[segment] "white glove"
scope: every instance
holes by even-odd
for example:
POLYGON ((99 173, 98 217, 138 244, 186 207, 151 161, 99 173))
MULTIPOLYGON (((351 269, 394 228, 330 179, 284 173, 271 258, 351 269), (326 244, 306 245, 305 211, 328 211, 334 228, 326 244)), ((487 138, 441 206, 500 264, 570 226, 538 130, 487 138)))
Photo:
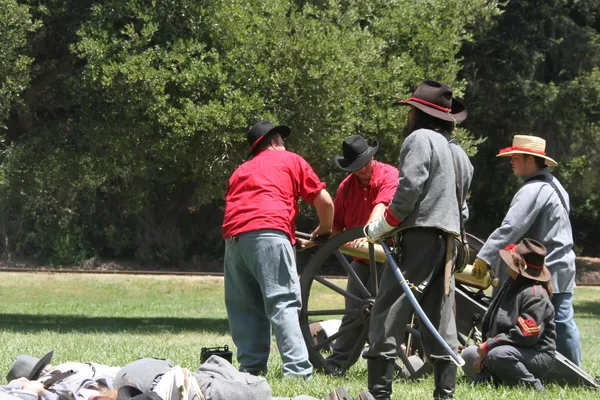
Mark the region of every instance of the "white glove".
POLYGON ((395 227, 391 226, 385 219, 386 218, 382 217, 380 219, 372 221, 364 227, 364 233, 368 240, 372 242, 377 242, 387 233, 393 230, 395 227))

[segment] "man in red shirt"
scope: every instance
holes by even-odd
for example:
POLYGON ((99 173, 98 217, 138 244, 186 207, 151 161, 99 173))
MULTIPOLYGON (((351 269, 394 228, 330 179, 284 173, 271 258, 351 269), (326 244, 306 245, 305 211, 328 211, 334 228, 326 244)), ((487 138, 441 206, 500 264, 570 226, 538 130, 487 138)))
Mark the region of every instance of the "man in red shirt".
POLYGON ((252 157, 236 169, 229 179, 222 232, 226 247, 224 261, 225 283, 225 299, 231 334, 237 349, 237 358, 242 371, 257 374, 266 371, 270 349, 272 327, 283 364, 283 374, 289 376, 311 377, 312 371, 307 349, 301 331, 298 318, 301 305, 301 296, 293 246, 299 241, 299 247, 306 247, 309 243, 295 237, 295 218, 298 213, 298 197, 315 206, 319 219, 319 224, 312 237, 331 233, 333 220, 333 202, 325 187, 308 163, 300 156, 285 149, 283 138, 290 134, 290 128, 283 126, 274 126, 271 122, 262 120, 255 125, 246 133, 252 157))
MULTIPOLYGON (((399 175, 398 169, 390 165, 377 161, 373 158, 378 151, 379 145, 377 141, 370 147, 360 134, 344 140, 342 144, 343 156, 336 156, 335 161, 339 168, 351 173, 339 185, 335 199, 335 207, 333 233, 336 234, 348 229, 366 225, 371 221, 376 220, 383 216, 384 211, 394 195, 397 187, 399 175)), ((349 329, 334 342, 332 355, 326 360, 332 365, 345 370, 355 363, 361 353, 351 355, 351 350, 355 347, 361 332, 362 327, 348 328, 357 318, 353 316, 344 315, 340 329, 349 329)), ((355 258, 351 265, 362 282, 356 282, 348 277, 347 291, 362 299, 362 294, 359 288, 360 284, 369 287, 369 269, 368 260, 355 258)), ((359 238, 350 244, 356 247, 367 246, 367 238, 359 238)), ((346 308, 358 308, 356 301, 346 298, 346 308)))

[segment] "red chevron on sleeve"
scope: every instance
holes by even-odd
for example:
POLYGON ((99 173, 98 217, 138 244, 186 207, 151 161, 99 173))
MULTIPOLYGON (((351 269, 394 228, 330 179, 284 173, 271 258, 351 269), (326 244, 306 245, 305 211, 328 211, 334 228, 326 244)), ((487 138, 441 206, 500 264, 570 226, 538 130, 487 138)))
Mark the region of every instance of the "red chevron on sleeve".
POLYGON ((537 325, 537 324, 533 318, 524 319, 519 315, 517 322, 520 329, 524 336, 535 336, 539 334, 541 330, 541 326, 537 325))

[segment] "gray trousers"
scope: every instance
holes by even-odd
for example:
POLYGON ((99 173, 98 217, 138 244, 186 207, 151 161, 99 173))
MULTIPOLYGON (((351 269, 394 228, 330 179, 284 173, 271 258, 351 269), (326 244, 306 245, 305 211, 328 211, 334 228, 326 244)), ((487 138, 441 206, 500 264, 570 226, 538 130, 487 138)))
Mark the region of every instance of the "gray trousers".
MULTIPOLYGON (((453 311, 454 299, 454 277, 452 276, 449 296, 444 296, 444 269, 446 245, 445 233, 435 228, 412 228, 403 231, 403 238, 401 246, 402 258, 401 270, 406 280, 417 286, 427 283, 422 293, 412 290, 423 310, 440 334, 455 352, 458 347, 457 330, 453 311)), ((390 267, 386 265, 382 273, 381 283, 372 312, 369 333, 370 347, 364 358, 377 359, 395 359, 398 353, 399 347, 403 343, 407 324, 413 312, 413 308, 390 267)), ((445 350, 429 332, 421 326, 421 343, 426 356, 433 363, 439 360, 449 361, 450 359, 445 350)))
MULTIPOLYGON (((352 357, 352 351, 357 345, 363 328, 362 324, 348 330, 334 342, 332 354, 327 359, 328 363, 338 367, 342 367, 346 364, 348 367, 354 364, 360 356, 362 352, 359 352, 352 357)), ((370 275, 370 267, 365 262, 354 260, 350 265, 366 288, 370 291, 371 282, 370 275)), ((346 290, 350 293, 360 298, 364 297, 359 288, 359 284, 349 276, 348 278, 346 290)), ((357 320, 357 317, 352 315, 344 315, 339 329, 340 331, 346 329, 357 320)), ((345 298, 345 309, 358 309, 361 303, 350 298, 345 298)), ((380 277, 383 266, 383 264, 377 264, 378 276, 380 277)), ((360 343, 364 346, 365 339, 360 343)))
POLYGON ((283 364, 283 375, 307 376, 312 374, 312 366, 309 361, 308 351, 300 328, 299 317, 301 306, 301 296, 294 251, 286 234, 280 231, 264 229, 245 233, 225 240, 226 245, 224 263, 224 276, 225 301, 232 339, 237 347, 237 358, 242 371, 254 373, 265 371, 267 367, 271 344, 271 327, 272 327, 283 364))
MULTIPOLYGON (((553 354, 546 352, 541 352, 528 348, 517 347, 508 345, 504 345, 493 348, 488 354, 484 362, 481 374, 484 378, 486 374, 499 380, 508 385, 516 385, 520 383, 539 389, 542 385, 540 379, 550 371, 554 362, 554 358, 553 354)), ((478 355, 477 352, 477 346, 470 346, 462 351, 462 356, 465 361, 465 365, 463 370, 467 376, 474 377, 477 373, 474 368, 473 364, 478 355)))

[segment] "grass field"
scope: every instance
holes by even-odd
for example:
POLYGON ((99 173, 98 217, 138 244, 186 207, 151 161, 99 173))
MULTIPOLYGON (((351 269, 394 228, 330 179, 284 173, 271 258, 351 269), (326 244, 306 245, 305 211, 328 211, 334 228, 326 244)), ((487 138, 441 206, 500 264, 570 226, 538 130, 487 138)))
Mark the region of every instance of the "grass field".
MULTIPOLYGON (((18 354, 28 354, 40 357, 51 348, 55 349, 53 364, 69 361, 91 361, 112 365, 121 365, 141 357, 154 357, 170 358, 180 365, 194 369, 200 364, 200 349, 204 346, 228 345, 234 347, 229 334, 223 296, 222 278, 202 277, 173 277, 110 275, 84 275, 0 273, 0 375, 2 380, 18 354)), ((281 361, 275 352, 270 359, 270 371, 266 377, 277 396, 311 395, 317 397, 325 395, 337 386, 346 386, 353 395, 367 385, 366 365, 360 360, 344 378, 334 378, 316 374, 311 382, 283 379, 280 371, 281 361)), ((582 288, 576 291, 576 319, 581 333, 584 358, 583 367, 592 377, 600 374, 600 289, 582 288)), ((523 388, 471 387, 459 378, 456 399, 513 399, 534 398, 557 399, 581 399, 600 398, 600 394, 587 389, 548 385, 549 393, 543 397, 523 388)), ((433 379, 429 377, 419 382, 396 381, 394 385, 394 399, 429 399, 433 388, 433 379)), ((311 300, 329 306, 337 300, 328 289, 315 287, 311 292, 311 300)))

